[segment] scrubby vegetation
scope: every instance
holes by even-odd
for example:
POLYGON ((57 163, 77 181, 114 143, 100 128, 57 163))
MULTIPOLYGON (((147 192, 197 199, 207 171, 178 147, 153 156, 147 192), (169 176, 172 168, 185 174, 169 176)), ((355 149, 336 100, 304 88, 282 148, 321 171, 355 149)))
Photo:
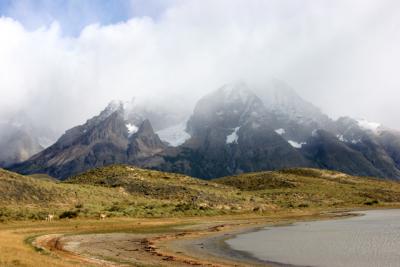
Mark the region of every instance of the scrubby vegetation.
POLYGON ((262 172, 245 174, 237 176, 226 177, 214 180, 218 183, 232 186, 247 193, 251 192, 276 208, 310 208, 359 207, 377 205, 395 205, 400 204, 400 183, 365 177, 356 177, 333 171, 303 168, 305 169, 292 169, 270 172, 262 172))
POLYGON ((292 169, 279 171, 251 173, 217 179, 210 181, 202 180, 182 175, 141 169, 124 165, 115 165, 96 169, 71 178, 62 183, 45 176, 25 176, 0 169, 0 221, 15 220, 44 220, 48 214, 54 214, 57 219, 70 219, 78 217, 97 218, 101 212, 109 217, 165 217, 188 216, 206 216, 228 214, 275 212, 281 210, 292 210, 311 209, 322 210, 339 208, 381 206, 397 206, 400 202, 400 183, 367 178, 350 176, 339 172, 313 169, 292 169))
POLYGON ((243 196, 239 189, 182 175, 140 169, 129 166, 115 165, 92 170, 74 177, 64 182, 54 181, 48 178, 24 176, 0 169, 0 221, 11 220, 44 219, 49 214, 55 214, 58 219, 68 219, 78 217, 97 218, 101 212, 109 217, 120 216, 138 217, 205 216, 240 212, 244 210, 251 211, 254 205, 250 198, 243 196))

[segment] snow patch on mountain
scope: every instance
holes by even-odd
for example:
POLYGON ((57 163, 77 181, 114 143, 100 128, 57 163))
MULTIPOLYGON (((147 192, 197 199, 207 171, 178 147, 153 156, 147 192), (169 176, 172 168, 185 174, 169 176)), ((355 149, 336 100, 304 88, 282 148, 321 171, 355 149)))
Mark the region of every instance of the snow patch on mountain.
POLYGON ((361 143, 361 139, 354 139, 350 141, 352 144, 356 144, 361 143))
POLYGON ((282 135, 286 133, 285 129, 281 128, 280 129, 276 129, 275 132, 280 135, 282 135))
POLYGON ((364 119, 359 119, 361 120, 357 120, 358 126, 364 129, 370 130, 375 132, 376 131, 381 127, 381 125, 380 123, 372 122, 369 121, 364 119))
POLYGON ((338 139, 339 140, 342 142, 350 143, 355 144, 357 144, 362 142, 361 139, 354 139, 354 138, 350 140, 345 138, 344 135, 336 135, 336 136, 338 139))
POLYGON ((295 141, 292 140, 288 140, 288 142, 292 147, 300 149, 298 148, 300 148, 307 143, 305 142, 303 142, 299 143, 295 141))
POLYGON ((344 137, 343 135, 337 135, 336 137, 342 142, 346 142, 347 141, 344 137))
POLYGON ((129 136, 137 132, 138 131, 138 127, 133 124, 129 123, 126 124, 126 125, 129 135, 129 136))
POLYGON ((231 133, 231 134, 227 136, 226 140, 226 144, 238 143, 238 138, 239 138, 238 134, 237 134, 240 128, 241 127, 237 127, 233 129, 235 130, 231 133))
POLYGON ((191 136, 190 134, 186 132, 186 122, 173 126, 156 132, 159 137, 162 141, 166 142, 172 146, 175 147, 179 146, 186 142, 191 136))

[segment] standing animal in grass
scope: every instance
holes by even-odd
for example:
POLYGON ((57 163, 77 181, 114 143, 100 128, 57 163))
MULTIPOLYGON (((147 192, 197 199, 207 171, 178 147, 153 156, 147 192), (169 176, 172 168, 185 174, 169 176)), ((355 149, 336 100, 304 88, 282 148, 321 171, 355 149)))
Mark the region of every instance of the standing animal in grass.
POLYGON ((48 214, 46 217, 46 221, 47 221, 51 222, 54 218, 54 214, 48 214))
POLYGON ((106 214, 101 213, 99 216, 100 220, 104 220, 107 216, 106 214))

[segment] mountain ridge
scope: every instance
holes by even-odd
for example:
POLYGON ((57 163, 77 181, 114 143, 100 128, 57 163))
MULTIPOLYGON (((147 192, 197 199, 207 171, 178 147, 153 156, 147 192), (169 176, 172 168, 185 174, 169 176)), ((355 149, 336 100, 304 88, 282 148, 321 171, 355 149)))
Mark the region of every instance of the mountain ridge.
POLYGON ((299 167, 326 168, 345 172, 356 175, 375 176, 387 179, 400 179, 400 135, 377 124, 344 117, 335 121, 331 119, 314 106, 297 95, 294 90, 277 81, 269 91, 260 97, 246 83, 240 82, 225 85, 201 98, 194 107, 192 115, 184 123, 175 120, 161 119, 174 117, 168 114, 162 115, 146 107, 146 114, 158 114, 146 117, 142 107, 136 107, 132 101, 127 104, 120 101, 113 101, 98 115, 90 119, 84 124, 70 129, 53 145, 23 162, 13 165, 10 169, 24 174, 37 173, 45 173, 63 179, 95 167, 121 163, 130 164, 162 171, 176 172, 207 179, 247 172, 299 167), (163 126, 154 130, 151 119, 164 121, 163 126), (268 95, 273 97, 265 99, 268 95))

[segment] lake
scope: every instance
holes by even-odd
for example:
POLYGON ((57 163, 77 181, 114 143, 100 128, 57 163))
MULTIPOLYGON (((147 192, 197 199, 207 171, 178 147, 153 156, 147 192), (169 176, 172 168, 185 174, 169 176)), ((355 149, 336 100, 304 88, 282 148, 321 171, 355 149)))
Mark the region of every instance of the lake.
POLYGON ((366 215, 325 221, 301 222, 286 226, 267 227, 259 231, 241 234, 225 242, 233 249, 248 253, 262 261, 280 263, 277 265, 312 266, 400 266, 400 210, 374 210, 359 213, 366 215))

